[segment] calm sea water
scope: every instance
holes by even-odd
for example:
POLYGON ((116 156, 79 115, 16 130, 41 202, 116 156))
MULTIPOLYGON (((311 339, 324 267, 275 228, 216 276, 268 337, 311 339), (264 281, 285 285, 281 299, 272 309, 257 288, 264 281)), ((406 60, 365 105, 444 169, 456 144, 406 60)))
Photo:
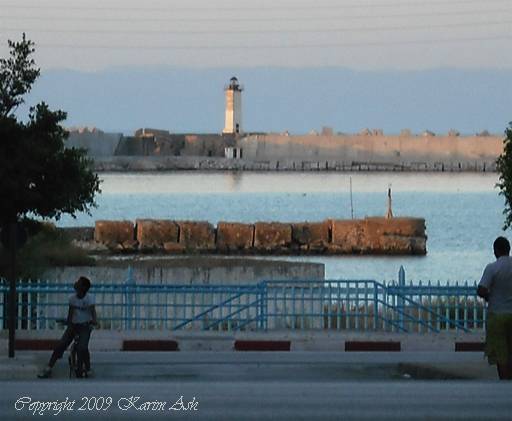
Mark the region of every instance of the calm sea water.
POLYGON ((350 179, 352 179, 354 217, 384 215, 386 211, 388 184, 393 188, 393 209, 395 216, 416 216, 426 218, 428 255, 424 257, 303 257, 286 259, 325 263, 327 278, 340 278, 388 280, 396 279, 400 265, 405 267, 408 280, 457 281, 478 280, 485 264, 493 260, 492 242, 496 236, 501 235, 503 201, 494 187, 497 181, 497 174, 465 174, 327 173, 233 173, 182 172, 178 173, 102 173, 102 193, 98 198, 98 208, 93 209, 91 216, 81 214, 75 219, 66 216, 58 222, 62 226, 78 226, 93 225, 96 219, 118 219, 155 218, 207 220, 214 223, 221 221, 318 221, 328 218, 351 218, 350 179))

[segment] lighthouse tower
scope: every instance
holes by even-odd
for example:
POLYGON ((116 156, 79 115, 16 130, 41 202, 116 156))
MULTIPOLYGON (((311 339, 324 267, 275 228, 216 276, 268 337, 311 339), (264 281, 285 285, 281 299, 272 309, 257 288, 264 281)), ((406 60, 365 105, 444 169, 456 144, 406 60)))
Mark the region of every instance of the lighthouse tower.
POLYGON ((241 95, 243 88, 239 83, 237 77, 232 77, 229 84, 225 86, 226 98, 225 121, 225 126, 223 132, 225 134, 235 134, 242 133, 242 99, 241 95))

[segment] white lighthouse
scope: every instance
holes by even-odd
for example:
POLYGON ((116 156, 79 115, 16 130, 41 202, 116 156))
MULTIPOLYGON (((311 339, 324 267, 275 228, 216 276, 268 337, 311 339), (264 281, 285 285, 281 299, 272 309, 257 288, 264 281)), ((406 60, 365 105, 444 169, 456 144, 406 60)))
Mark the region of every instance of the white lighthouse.
POLYGON ((232 77, 229 84, 225 88, 226 95, 225 126, 223 132, 225 134, 235 134, 242 133, 242 99, 241 95, 243 88, 239 83, 237 77, 232 77))

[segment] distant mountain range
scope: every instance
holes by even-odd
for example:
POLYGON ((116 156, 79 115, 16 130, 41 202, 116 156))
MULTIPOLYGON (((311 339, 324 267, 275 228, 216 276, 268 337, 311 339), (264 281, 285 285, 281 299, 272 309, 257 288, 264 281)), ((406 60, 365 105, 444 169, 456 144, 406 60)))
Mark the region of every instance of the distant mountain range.
POLYGON ((224 121, 224 86, 234 74, 245 87, 243 95, 243 128, 247 131, 306 133, 327 126, 339 132, 355 133, 365 128, 381 128, 386 133, 398 133, 403 127, 419 133, 427 129, 436 132, 447 132, 453 128, 465 135, 485 130, 501 134, 512 119, 512 70, 470 70, 444 69, 420 71, 357 71, 341 68, 262 68, 196 69, 174 68, 143 69, 139 68, 119 68, 92 73, 85 73, 67 70, 49 70, 43 72, 21 113, 25 113, 28 106, 44 99, 53 108, 60 108, 68 112, 67 126, 94 126, 106 131, 119 131, 127 134, 140 127, 168 129, 173 132, 221 132, 224 121))

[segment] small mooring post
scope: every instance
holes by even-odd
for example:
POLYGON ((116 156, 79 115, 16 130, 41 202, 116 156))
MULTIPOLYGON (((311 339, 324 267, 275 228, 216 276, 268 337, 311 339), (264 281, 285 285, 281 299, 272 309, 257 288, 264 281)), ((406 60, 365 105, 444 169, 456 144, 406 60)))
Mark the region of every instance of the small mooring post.
POLYGON ((350 196, 351 214, 351 219, 354 219, 353 199, 352 184, 352 178, 350 175, 349 179, 350 183, 350 196))
POLYGON ((389 219, 393 218, 392 205, 391 189, 391 185, 389 185, 388 188, 388 204, 386 218, 389 219))
POLYGON ((400 266, 398 276, 399 296, 398 300, 399 318, 399 324, 401 329, 405 331, 404 322, 404 306, 405 302, 403 297, 404 293, 403 287, 404 289, 405 285, 405 270, 403 266, 400 266))

